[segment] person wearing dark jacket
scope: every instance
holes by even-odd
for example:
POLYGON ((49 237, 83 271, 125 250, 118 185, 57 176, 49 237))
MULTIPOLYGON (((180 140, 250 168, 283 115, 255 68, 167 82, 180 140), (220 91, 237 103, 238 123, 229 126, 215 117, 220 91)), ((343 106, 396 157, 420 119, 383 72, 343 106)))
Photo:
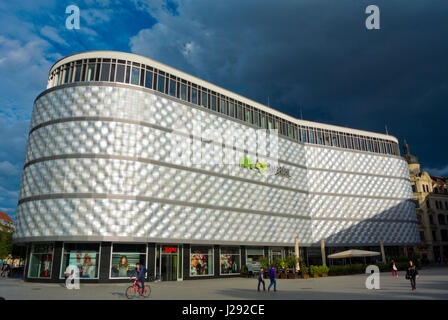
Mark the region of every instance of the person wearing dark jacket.
POLYGON ((276 290, 276 270, 274 266, 274 264, 272 264, 271 267, 268 272, 269 272, 270 279, 270 283, 268 287, 268 292, 273 284, 274 286, 274 293, 276 290))
POLYGON ((260 283, 264 284, 263 285, 263 291, 265 291, 265 287, 264 274, 264 269, 265 268, 261 267, 258 275, 258 291, 260 291, 260 283))
POLYGON ((416 279, 418 276, 418 272, 416 267, 411 260, 410 262, 409 260, 409 265, 406 272, 406 279, 409 279, 411 283, 412 290, 416 290, 416 279))
POLYGON ((131 277, 131 278, 135 277, 140 283, 141 284, 137 283, 137 285, 141 290, 142 292, 139 294, 142 295, 145 287, 144 286, 145 276, 147 269, 146 271, 146 267, 138 262, 137 261, 135 270, 132 272, 131 277))

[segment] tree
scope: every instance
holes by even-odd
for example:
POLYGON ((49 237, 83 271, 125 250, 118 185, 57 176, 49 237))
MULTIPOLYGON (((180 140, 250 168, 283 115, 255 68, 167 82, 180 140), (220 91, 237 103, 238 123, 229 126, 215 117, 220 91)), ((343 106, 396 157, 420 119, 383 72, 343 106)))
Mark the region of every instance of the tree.
POLYGON ((13 247, 12 240, 12 233, 4 232, 0 232, 0 259, 6 259, 12 252, 12 245, 13 247))

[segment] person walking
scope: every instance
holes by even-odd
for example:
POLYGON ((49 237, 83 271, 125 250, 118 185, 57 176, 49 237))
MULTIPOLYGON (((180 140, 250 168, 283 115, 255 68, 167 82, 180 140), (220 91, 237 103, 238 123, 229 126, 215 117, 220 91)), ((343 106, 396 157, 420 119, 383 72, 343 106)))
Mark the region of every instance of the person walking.
POLYGON ((270 283, 268 287, 268 290, 269 292, 272 285, 274 286, 274 292, 276 292, 276 270, 273 263, 272 265, 271 263, 271 267, 268 272, 269 272, 270 279, 270 283))
POLYGON ((420 277, 419 276, 416 266, 414 265, 412 261, 409 261, 409 265, 406 272, 406 279, 410 280, 412 289, 413 291, 416 290, 416 278, 420 277))
POLYGON ((258 275, 258 286, 257 290, 260 291, 260 285, 262 282, 263 286, 263 291, 267 290, 265 288, 264 273, 265 271, 263 267, 261 267, 258 275))
POLYGON ((394 260, 391 261, 392 267, 392 276, 398 278, 398 274, 397 270, 398 270, 397 268, 394 260))

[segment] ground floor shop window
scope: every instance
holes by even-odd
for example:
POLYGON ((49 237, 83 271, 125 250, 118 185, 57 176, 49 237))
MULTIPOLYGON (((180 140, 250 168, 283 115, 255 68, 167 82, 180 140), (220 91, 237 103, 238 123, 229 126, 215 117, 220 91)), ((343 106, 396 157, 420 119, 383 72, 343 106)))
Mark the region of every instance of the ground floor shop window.
POLYGON ((212 275, 214 274, 213 269, 213 248, 211 247, 192 246, 190 250, 190 276, 197 276, 212 275))
POLYGON ((61 271, 61 279, 64 275, 64 274, 68 267, 72 267, 74 266, 78 268, 80 278, 94 279, 98 278, 98 271, 100 243, 64 243, 62 258, 61 271))
POLYGON ((136 267, 136 263, 138 262, 146 266, 147 265, 146 260, 147 253, 146 244, 112 244, 111 269, 110 278, 129 278, 136 267))
POLYGON ((31 250, 30 261, 29 265, 28 278, 51 278, 51 273, 53 261, 53 253, 54 249, 53 244, 33 244, 31 250))
POLYGON ((246 263, 249 272, 254 271, 259 271, 261 267, 261 262, 264 257, 264 249, 262 248, 253 248, 251 249, 246 249, 246 263))
POLYGON ((270 263, 272 263, 278 258, 283 258, 284 256, 284 249, 282 248, 269 248, 269 257, 270 263))
POLYGON ((240 273, 240 249, 237 247, 222 247, 220 250, 220 270, 221 274, 236 274, 240 273))

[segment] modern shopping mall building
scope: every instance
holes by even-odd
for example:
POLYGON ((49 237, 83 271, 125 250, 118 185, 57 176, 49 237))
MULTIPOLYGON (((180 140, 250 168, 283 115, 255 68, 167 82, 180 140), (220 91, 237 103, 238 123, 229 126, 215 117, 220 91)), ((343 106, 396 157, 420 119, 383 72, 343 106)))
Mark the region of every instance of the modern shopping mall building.
POLYGON ((298 238, 302 258, 310 264, 321 264, 320 243, 324 240, 328 254, 348 247, 375 249, 382 240, 388 252, 397 252, 401 246, 418 244, 420 240, 407 163, 400 155, 398 140, 393 136, 297 119, 190 75, 145 57, 133 54, 107 51, 95 51, 70 55, 56 62, 50 70, 47 89, 36 98, 33 109, 16 219, 15 242, 27 246, 26 279, 30 281, 62 281, 67 265, 78 264, 83 280, 103 282, 127 278, 138 260, 147 265, 151 279, 176 280, 238 275, 241 265, 253 264, 263 258, 285 257, 293 252, 294 238, 298 238), (264 132, 273 140, 277 131, 277 148, 252 149, 259 141, 249 136, 235 145, 225 144, 213 134, 205 136, 201 132, 217 132, 225 136, 234 132, 264 132), (190 160, 199 154, 194 150, 200 150, 201 162, 190 160), (229 161, 215 162, 224 155, 229 161))

